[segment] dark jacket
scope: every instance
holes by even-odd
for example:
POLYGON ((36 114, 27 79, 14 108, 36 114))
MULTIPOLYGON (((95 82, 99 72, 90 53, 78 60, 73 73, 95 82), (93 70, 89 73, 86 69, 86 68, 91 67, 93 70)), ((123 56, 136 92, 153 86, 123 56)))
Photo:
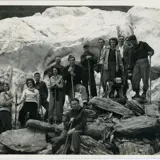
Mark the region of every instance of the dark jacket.
POLYGON ((41 82, 37 82, 35 83, 35 87, 39 92, 41 100, 42 99, 47 99, 48 97, 48 90, 45 82, 43 81, 39 81, 41 82))
POLYGON ((138 60, 141 59, 148 58, 149 54, 148 56, 148 52, 152 52, 154 55, 154 50, 145 42, 140 41, 137 47, 136 48, 132 48, 133 59, 134 63, 138 60))
POLYGON ((87 117, 87 113, 84 109, 80 107, 78 111, 70 110, 64 117, 64 128, 65 130, 69 130, 70 126, 71 122, 70 124, 70 119, 73 118, 75 119, 73 120, 71 129, 74 128, 76 129, 74 130, 84 130, 86 127, 87 117))
MULTIPOLYGON (((83 69, 81 66, 75 64, 74 69, 74 73, 75 75, 73 77, 73 83, 74 85, 81 84, 82 84, 81 81, 82 81, 83 69)), ((63 73, 63 80, 67 82, 65 83, 67 87, 67 88, 71 88, 72 85, 71 80, 71 75, 69 71, 68 70, 70 66, 69 65, 65 67, 63 73)))
POLYGON ((93 71, 94 71, 94 66, 96 65, 97 61, 97 59, 93 53, 89 52, 87 53, 83 53, 81 56, 81 63, 85 70, 88 70, 88 60, 90 64, 90 70, 93 71), (86 57, 87 56, 91 56, 91 58, 87 60, 86 57))

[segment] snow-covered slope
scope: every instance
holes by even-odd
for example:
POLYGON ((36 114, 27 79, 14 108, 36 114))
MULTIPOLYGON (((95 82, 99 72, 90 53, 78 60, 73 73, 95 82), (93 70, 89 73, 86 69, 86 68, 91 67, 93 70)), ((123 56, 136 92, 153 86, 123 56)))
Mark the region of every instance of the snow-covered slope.
MULTIPOLYGON (((107 11, 96 9, 92 9, 85 7, 53 7, 49 8, 44 12, 42 14, 38 13, 31 17, 19 18, 15 17, 6 19, 0 21, 0 70, 6 70, 10 66, 17 70, 19 70, 28 74, 38 70, 42 73, 46 68, 54 62, 54 56, 59 55, 63 58, 62 62, 65 66, 68 63, 67 58, 68 54, 72 54, 76 56, 78 61, 83 51, 82 46, 86 41, 89 41, 92 47, 92 52, 98 55, 99 51, 97 42, 98 38, 102 37, 106 40, 106 44, 108 43, 108 39, 112 37, 116 37, 120 34, 128 36, 134 33, 138 39, 148 42, 155 50, 155 54, 152 60, 152 65, 158 65, 160 58, 160 47, 159 43, 160 39, 160 10, 156 9, 133 7, 126 13, 118 11, 107 11)), ((21 75, 22 73, 14 71, 13 77, 17 77, 16 74, 21 75)), ((13 84, 15 80, 17 79, 13 78, 13 84)))

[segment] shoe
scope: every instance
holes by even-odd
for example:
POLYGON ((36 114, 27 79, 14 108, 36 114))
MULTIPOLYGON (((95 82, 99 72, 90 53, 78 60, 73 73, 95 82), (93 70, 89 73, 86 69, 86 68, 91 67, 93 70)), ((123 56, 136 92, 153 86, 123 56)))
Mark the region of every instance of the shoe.
POLYGON ((115 98, 121 98, 121 97, 118 93, 115 98))
POLYGON ((141 96, 140 98, 142 99, 146 99, 146 92, 144 91, 141 96))
POLYGON ((86 109, 88 108, 88 103, 87 102, 83 102, 83 108, 87 108, 86 109))
POLYGON ((139 98, 140 98, 139 92, 135 92, 137 93, 132 97, 132 99, 139 98))

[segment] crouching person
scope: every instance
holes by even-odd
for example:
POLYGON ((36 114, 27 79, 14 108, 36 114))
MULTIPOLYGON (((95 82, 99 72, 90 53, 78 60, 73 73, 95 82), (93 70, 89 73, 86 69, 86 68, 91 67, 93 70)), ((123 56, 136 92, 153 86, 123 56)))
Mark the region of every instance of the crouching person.
MULTIPOLYGON (((65 115, 64 120, 64 129, 59 137, 55 137, 53 140, 54 144, 55 142, 56 150, 59 149, 62 144, 64 144, 67 137, 68 135, 69 137, 68 142, 72 142, 70 144, 70 151, 75 154, 79 154, 80 152, 80 135, 83 134, 86 127, 87 114, 85 110, 80 106, 79 101, 79 100, 75 98, 70 101, 71 106, 71 110, 65 115)), ((53 152, 55 152, 54 149, 53 152)), ((66 149, 65 147, 64 150, 66 149)))

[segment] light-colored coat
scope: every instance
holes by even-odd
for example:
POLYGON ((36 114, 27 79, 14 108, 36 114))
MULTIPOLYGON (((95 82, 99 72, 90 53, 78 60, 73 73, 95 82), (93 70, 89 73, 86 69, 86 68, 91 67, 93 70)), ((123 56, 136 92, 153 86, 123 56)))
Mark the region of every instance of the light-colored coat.
MULTIPOLYGON (((110 47, 106 47, 105 52, 106 53, 102 55, 101 59, 103 59, 104 70, 108 70, 108 66, 109 62, 108 61, 109 55, 110 47)), ((116 71, 117 71, 121 68, 119 67, 123 67, 122 59, 120 53, 120 52, 116 47, 116 53, 115 51, 116 59, 116 71)))

